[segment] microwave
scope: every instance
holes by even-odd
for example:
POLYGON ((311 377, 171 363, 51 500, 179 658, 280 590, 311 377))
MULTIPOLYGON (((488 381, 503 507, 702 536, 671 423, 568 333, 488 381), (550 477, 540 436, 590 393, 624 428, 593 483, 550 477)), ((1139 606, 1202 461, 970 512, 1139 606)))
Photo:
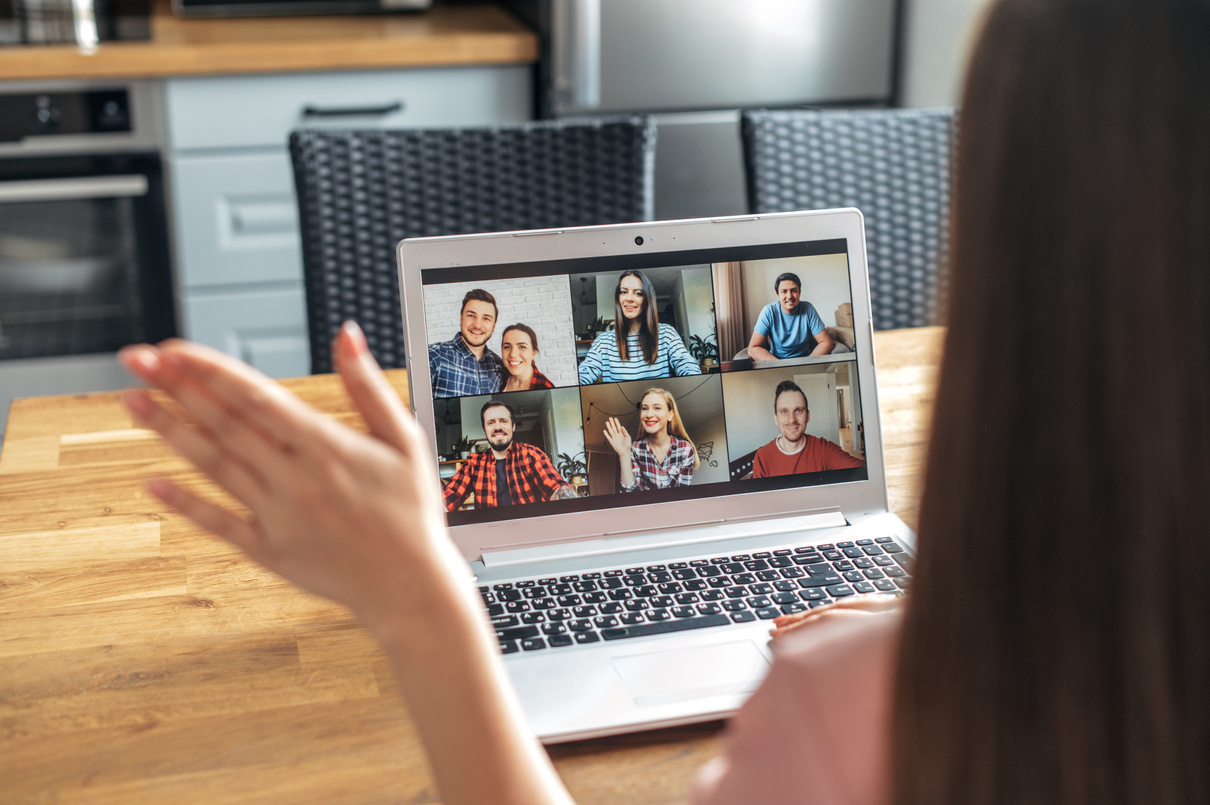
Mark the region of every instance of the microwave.
POLYGON ((175 14, 182 17, 217 17, 258 16, 354 14, 420 10, 429 8, 433 0, 173 0, 173 9, 175 14))

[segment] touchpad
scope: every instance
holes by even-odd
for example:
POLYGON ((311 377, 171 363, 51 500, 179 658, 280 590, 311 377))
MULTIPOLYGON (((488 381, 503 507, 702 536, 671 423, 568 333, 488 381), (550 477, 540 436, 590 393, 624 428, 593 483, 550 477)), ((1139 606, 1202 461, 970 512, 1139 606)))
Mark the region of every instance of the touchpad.
POLYGON ((751 640, 723 644, 638 654, 615 658, 613 665, 637 705, 653 705, 726 694, 750 692, 755 689, 765 674, 769 662, 751 640))

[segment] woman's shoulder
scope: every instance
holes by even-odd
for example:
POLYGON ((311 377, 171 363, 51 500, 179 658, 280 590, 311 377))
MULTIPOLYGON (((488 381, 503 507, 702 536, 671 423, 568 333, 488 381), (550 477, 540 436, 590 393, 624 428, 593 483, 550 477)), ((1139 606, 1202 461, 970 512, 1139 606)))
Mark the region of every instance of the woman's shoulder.
POLYGON ((695 450, 693 444, 687 440, 683 439, 672 434, 670 437, 674 446, 680 450, 692 454, 695 450))

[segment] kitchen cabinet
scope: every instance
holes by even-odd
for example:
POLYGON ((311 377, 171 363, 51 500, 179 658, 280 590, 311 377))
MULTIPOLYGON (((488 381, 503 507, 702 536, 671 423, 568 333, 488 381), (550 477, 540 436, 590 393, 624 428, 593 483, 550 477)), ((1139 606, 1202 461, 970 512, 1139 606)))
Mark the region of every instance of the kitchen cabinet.
POLYGON ((310 366, 296 202, 286 138, 292 129, 311 127, 363 128, 444 127, 506 125, 532 119, 530 66, 512 65, 257 75, 166 79, 165 96, 171 212, 183 335, 236 355, 275 377, 309 374, 310 366))

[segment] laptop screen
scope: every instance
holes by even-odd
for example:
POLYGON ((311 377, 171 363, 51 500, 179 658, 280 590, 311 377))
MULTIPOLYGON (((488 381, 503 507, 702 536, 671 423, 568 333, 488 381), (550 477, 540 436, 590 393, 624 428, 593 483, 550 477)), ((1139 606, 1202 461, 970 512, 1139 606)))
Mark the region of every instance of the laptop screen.
POLYGON ((796 242, 421 270, 438 467, 451 526, 645 505, 867 480, 857 359, 850 271, 845 238, 796 242))

